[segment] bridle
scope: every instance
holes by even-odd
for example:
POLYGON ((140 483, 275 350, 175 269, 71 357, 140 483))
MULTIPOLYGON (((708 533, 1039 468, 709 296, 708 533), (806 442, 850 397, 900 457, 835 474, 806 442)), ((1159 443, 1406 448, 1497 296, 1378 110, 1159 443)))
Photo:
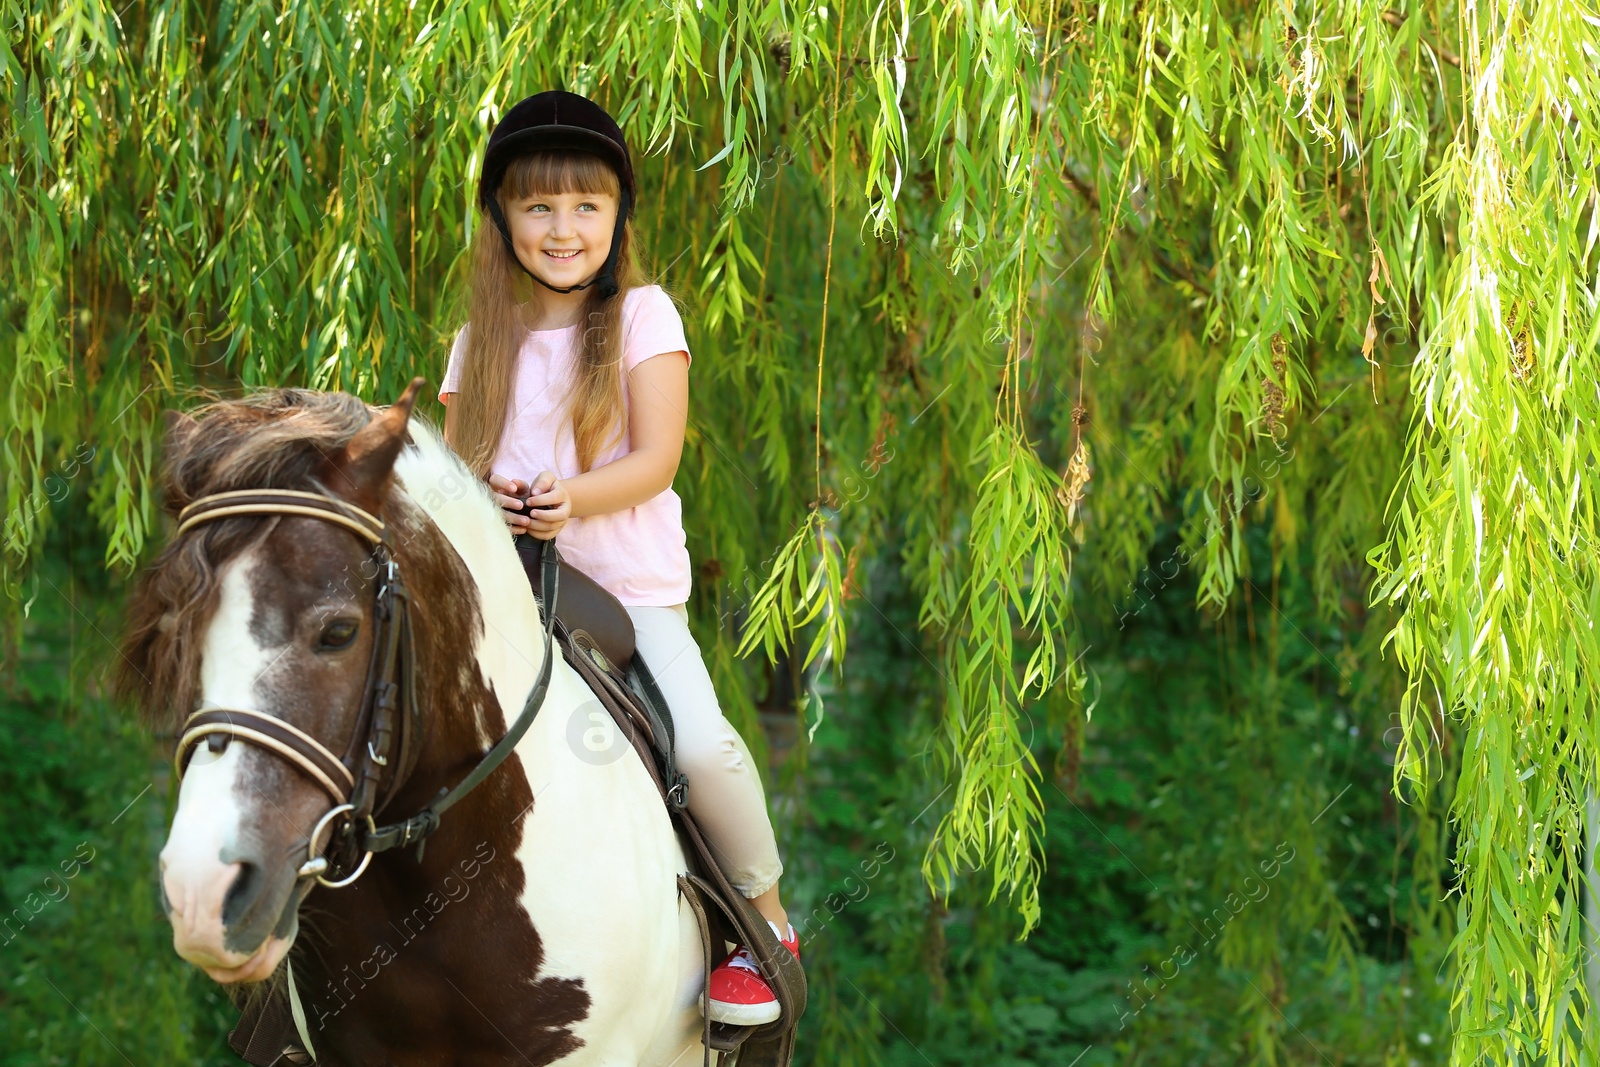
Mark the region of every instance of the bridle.
POLYGON ((438 828, 442 814, 478 785, 504 761, 530 727, 549 689, 559 557, 553 541, 538 540, 544 605, 544 657, 537 680, 516 722, 466 777, 410 818, 379 826, 375 821, 409 778, 417 763, 425 724, 418 704, 409 599, 381 520, 356 505, 322 493, 280 489, 246 489, 201 496, 181 510, 175 538, 202 522, 243 514, 300 515, 338 523, 369 542, 375 585, 373 618, 376 627, 360 712, 342 756, 309 734, 282 719, 256 709, 207 707, 190 715, 180 731, 173 762, 180 782, 195 747, 202 739, 239 739, 280 757, 321 788, 333 803, 311 832, 306 861, 298 868, 297 879, 315 878, 322 885, 337 888, 351 884, 364 872, 374 853, 416 845, 420 862, 426 838, 438 828), (319 837, 333 823, 326 849, 318 850, 319 837), (380 790, 386 772, 392 769, 386 789, 380 790))

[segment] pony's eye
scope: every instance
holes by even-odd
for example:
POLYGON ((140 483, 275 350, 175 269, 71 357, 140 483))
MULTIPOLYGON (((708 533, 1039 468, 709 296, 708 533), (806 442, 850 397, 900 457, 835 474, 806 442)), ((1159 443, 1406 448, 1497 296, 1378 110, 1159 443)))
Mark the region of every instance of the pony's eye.
POLYGON ((347 647, 352 643, 358 630, 358 625, 354 621, 340 620, 332 623, 323 629, 319 642, 319 648, 326 650, 335 650, 347 647))

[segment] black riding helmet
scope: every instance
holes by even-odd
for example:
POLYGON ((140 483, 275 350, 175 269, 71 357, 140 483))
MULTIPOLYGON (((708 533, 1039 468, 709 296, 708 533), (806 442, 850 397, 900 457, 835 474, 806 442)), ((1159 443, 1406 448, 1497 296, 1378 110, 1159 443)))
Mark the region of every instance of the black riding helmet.
POLYGON ((589 282, 564 288, 550 286, 523 266, 523 270, 545 287, 564 294, 598 284, 601 297, 607 300, 619 291, 614 272, 635 190, 630 155, 621 129, 603 108, 581 95, 552 89, 523 99, 509 110, 492 131, 486 148, 477 196, 499 231, 509 253, 520 267, 508 227, 495 195, 509 164, 518 157, 540 150, 565 149, 589 152, 604 159, 618 174, 622 191, 609 253, 599 273, 589 282))

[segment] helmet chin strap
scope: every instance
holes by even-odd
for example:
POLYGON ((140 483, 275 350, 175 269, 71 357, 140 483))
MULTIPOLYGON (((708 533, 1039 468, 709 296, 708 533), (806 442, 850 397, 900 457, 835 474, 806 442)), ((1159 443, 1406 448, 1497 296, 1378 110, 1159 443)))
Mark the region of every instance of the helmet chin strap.
POLYGON ((555 287, 536 275, 529 272, 532 279, 553 292, 565 294, 589 288, 598 281, 598 271, 595 278, 588 282, 566 287, 555 287))
POLYGON ((631 203, 631 196, 625 189, 620 197, 618 213, 607 258, 596 276, 587 282, 566 287, 552 286, 526 267, 517 255, 510 233, 497 199, 491 197, 487 199, 489 212, 513 261, 535 281, 552 291, 564 294, 583 290, 598 284, 601 298, 608 299, 616 295, 619 290, 614 274, 625 224, 627 220, 631 203))

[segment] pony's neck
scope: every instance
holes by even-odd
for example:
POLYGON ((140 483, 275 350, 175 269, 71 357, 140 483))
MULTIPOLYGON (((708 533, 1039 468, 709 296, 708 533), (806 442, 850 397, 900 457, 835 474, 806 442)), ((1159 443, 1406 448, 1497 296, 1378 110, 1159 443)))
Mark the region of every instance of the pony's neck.
MULTIPOLYGON (((480 753, 490 747, 519 712, 537 677, 543 655, 541 618, 527 577, 488 488, 467 469, 430 424, 414 415, 409 424, 413 445, 402 450, 394 466, 401 492, 432 521, 466 569, 465 580, 450 580, 435 594, 455 599, 464 616, 476 615, 479 624, 469 633, 440 634, 445 643, 431 651, 436 662, 420 664, 437 680, 450 673, 445 656, 469 657, 478 669, 469 673, 487 683, 500 707, 500 723, 480 705, 474 715, 475 742, 480 753)), ((434 707, 435 714, 448 710, 449 701, 434 707)))

